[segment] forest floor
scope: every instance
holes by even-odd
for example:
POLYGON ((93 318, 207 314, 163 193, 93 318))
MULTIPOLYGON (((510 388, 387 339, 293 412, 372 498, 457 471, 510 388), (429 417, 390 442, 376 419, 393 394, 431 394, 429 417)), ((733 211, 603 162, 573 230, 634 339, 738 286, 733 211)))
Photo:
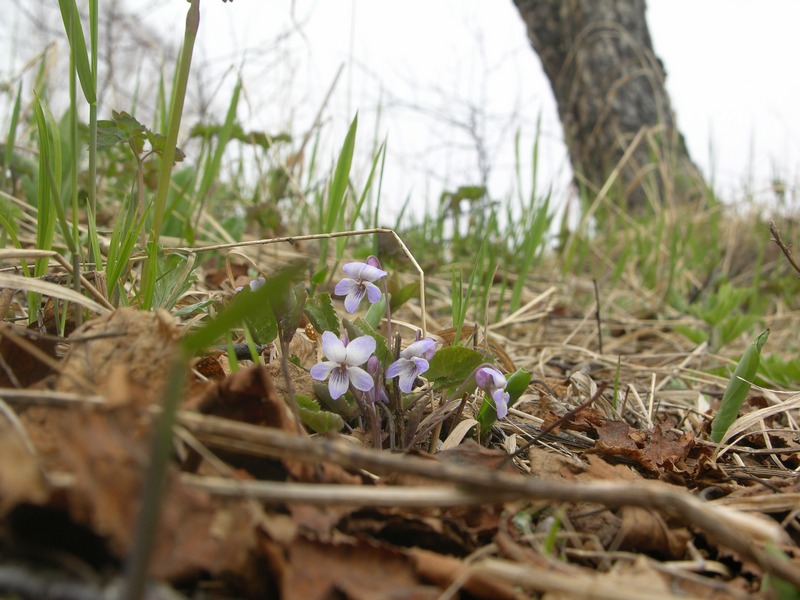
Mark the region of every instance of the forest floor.
MULTIPOLYGON (((159 521, 148 557, 152 585, 144 597, 329 599, 560 598, 789 598, 800 588, 797 396, 754 387, 742 412, 753 417, 740 434, 720 446, 708 440, 709 424, 729 377, 709 374, 719 367, 731 369, 743 345, 718 354, 673 331, 676 323, 650 313, 647 293, 628 287, 634 302, 607 295, 600 305, 582 309, 573 299, 595 295, 592 280, 540 273, 524 292, 521 310, 488 328, 466 328, 462 338, 511 372, 522 366, 534 375, 530 386, 483 446, 474 441, 475 405, 470 398, 432 444, 429 439, 404 452, 374 449, 364 430, 325 436, 310 434, 291 410, 291 394, 314 395, 308 369, 319 359, 318 332, 298 329, 290 349, 299 364, 282 364, 274 348, 264 348, 261 366, 242 360, 233 373, 223 350, 198 357, 183 389, 159 521)), ((0 566, 1 597, 104 598, 123 587, 130 558, 143 543, 140 510, 154 423, 158 417, 182 323, 168 313, 121 309, 94 316, 64 340, 39 333, 48 318, 31 327, 4 324, 0 352, 3 364, 0 475, 3 557, 0 566)), ((432 292, 428 309, 408 303, 395 318, 418 324, 425 309, 428 332, 444 346, 454 339, 437 305, 447 301, 432 292)), ((214 265, 205 265, 199 285, 205 292, 231 295, 231 285, 214 265)), ((783 337, 795 335, 796 316, 774 317, 770 347, 781 348, 783 337)))

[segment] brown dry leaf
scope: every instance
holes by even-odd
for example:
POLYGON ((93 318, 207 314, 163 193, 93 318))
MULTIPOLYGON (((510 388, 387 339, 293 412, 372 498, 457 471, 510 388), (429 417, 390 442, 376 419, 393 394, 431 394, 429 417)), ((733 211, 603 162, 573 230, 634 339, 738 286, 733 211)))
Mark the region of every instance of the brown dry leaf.
POLYGON ((672 595, 676 590, 671 590, 664 577, 659 571, 655 569, 647 558, 641 556, 631 563, 622 563, 613 570, 597 575, 597 580, 607 583, 618 583, 621 590, 629 588, 647 590, 657 597, 667 597, 672 595))
POLYGON ((407 508, 373 508, 355 512, 342 519, 337 528, 345 534, 361 538, 374 538, 397 547, 409 548, 414 547, 427 549, 435 552, 459 556, 465 556, 479 546, 461 519, 444 518, 445 511, 433 508, 415 511, 407 508))
POLYGON ((469 573, 469 566, 459 559, 416 548, 410 551, 417 572, 422 579, 433 583, 445 589, 458 580, 460 587, 473 598, 492 600, 517 600, 530 597, 516 589, 512 586, 483 573, 469 573))
POLYGON ((513 474, 520 474, 506 453, 496 449, 485 448, 470 438, 456 447, 438 453, 436 457, 443 462, 481 469, 498 470, 513 474))
MULTIPOLYGON (((106 538, 117 555, 124 558, 132 547, 149 445, 150 431, 148 414, 129 404, 119 408, 75 411, 66 412, 60 422, 64 459, 75 477, 75 482, 67 492, 69 511, 75 521, 86 524, 96 533, 106 538)), ((151 573, 154 577, 173 581, 202 572, 218 573, 247 570, 255 540, 256 517, 238 500, 215 499, 203 492, 185 487, 172 470, 162 506, 162 512, 151 562, 151 573)))
MULTIPOLYGON (((222 284, 228 280, 228 273, 225 267, 218 268, 218 259, 213 259, 204 265, 206 273, 204 280, 206 287, 213 290, 217 290, 222 289, 222 284)), ((231 262, 230 267, 231 273, 236 281, 241 277, 247 277, 248 265, 240 263, 231 262)), ((242 285, 246 285, 249 281, 249 279, 242 285)))
POLYGON ((361 540, 351 543, 333 543, 296 539, 285 551, 285 557, 279 577, 280 583, 280 599, 285 600, 326 600, 333 598, 344 600, 433 600, 439 597, 440 588, 422 584, 418 581, 412 561, 406 554, 377 543, 361 540))
MULTIPOLYGON (((572 523, 580 526, 582 531, 593 531, 605 543, 610 541, 612 532, 614 541, 621 549, 639 552, 656 553, 666 559, 681 559, 684 555, 688 541, 692 538, 692 534, 683 526, 674 526, 657 512, 635 507, 624 507, 614 513, 606 509, 593 515, 587 520, 582 520, 572 523), (595 519, 601 520, 589 523, 595 519)), ((588 455, 589 469, 578 479, 639 481, 644 479, 637 471, 626 465, 611 465, 600 456, 588 455)))
POLYGON ((681 559, 685 555, 687 544, 693 535, 684 527, 670 528, 659 513, 641 508, 628 506, 621 509, 620 514, 622 520, 617 539, 620 549, 638 552, 653 553, 664 559, 681 559))
POLYGON ((659 423, 650 431, 633 429, 625 422, 607 419, 596 414, 584 415, 584 430, 594 434, 598 438, 594 448, 586 452, 604 455, 628 456, 649 472, 662 476, 666 473, 672 473, 686 468, 685 459, 695 445, 694 436, 689 433, 678 434, 664 431, 659 423))
MULTIPOLYGON (((285 388, 282 377, 276 380, 271 374, 271 369, 262 365, 254 365, 240 370, 221 381, 215 382, 205 389, 201 395, 187 401, 186 406, 204 413, 278 429, 300 436, 307 435, 305 428, 296 419, 281 390, 285 388)), ((238 468, 242 468, 260 479, 288 479, 299 482, 360 484, 362 479, 333 464, 315 464, 287 459, 281 461, 250 457, 246 455, 219 451, 219 455, 238 468)))
POLYGON ((28 450, 19 435, 8 422, 5 418, 0 418, 0 514, 5 515, 12 509, 21 503, 27 503, 38 504, 42 503, 49 497, 50 491, 41 471, 37 460, 28 450))
POLYGON ((199 373, 208 379, 217 381, 225 378, 226 374, 219 361, 215 356, 210 355, 200 359, 194 366, 194 369, 199 373))
POLYGON ((242 369, 206 388, 201 396, 186 401, 186 407, 203 413, 257 425, 262 425, 290 432, 300 433, 302 426, 295 421, 294 416, 288 406, 278 394, 269 371, 261 365, 253 365, 242 369))
POLYGON ((62 372, 55 385, 58 391, 85 393, 89 391, 106 395, 115 382, 115 376, 124 371, 131 382, 141 387, 141 394, 134 399, 139 406, 147 406, 160 399, 168 377, 179 331, 172 316, 165 311, 148 312, 127 308, 123 308, 90 321, 75 331, 71 347, 64 359, 62 372), (70 378, 71 373, 91 382, 96 386, 95 390, 85 390, 70 378))
POLYGON ((13 338, 22 338, 37 349, 45 356, 55 359, 57 342, 55 338, 42 336, 30 328, 24 329, 20 327, 4 326, 0 331, 0 387, 18 388, 26 388, 41 380, 52 372, 51 366, 15 342, 13 338))

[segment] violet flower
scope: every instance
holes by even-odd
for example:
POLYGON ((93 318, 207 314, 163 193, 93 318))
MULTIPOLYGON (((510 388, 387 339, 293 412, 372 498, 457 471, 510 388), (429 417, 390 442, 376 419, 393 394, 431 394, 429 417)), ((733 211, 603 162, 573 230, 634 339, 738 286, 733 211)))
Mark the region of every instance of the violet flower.
POLYGON ((506 379, 503 374, 496 369, 489 367, 480 367, 475 374, 476 383, 478 387, 491 396, 494 402, 498 420, 504 418, 508 411, 508 403, 510 395, 505 389, 507 384, 506 379))
POLYGON ((344 305, 347 312, 354 313, 365 296, 366 296, 371 304, 379 301, 381 297, 381 291, 373 282, 387 275, 386 271, 369 264, 361 262, 352 262, 344 265, 343 270, 349 277, 340 280, 334 288, 334 294, 341 296, 345 296, 344 305))
POLYGON ((310 371, 311 377, 322 382, 330 376, 328 386, 331 398, 335 400, 344 394, 351 385, 356 389, 365 392, 371 390, 374 385, 373 377, 359 366, 364 364, 374 352, 376 348, 375 339, 367 335, 361 336, 351 341, 346 346, 333 332, 325 331, 322 335, 322 351, 329 360, 314 365, 310 371))
MULTIPOLYGON (((264 277, 260 277, 254 279, 249 282, 247 287, 249 287, 251 291, 255 291, 262 287, 265 283, 264 277)), ((234 290, 237 292, 241 291, 245 286, 239 286, 234 290)))
POLYGON ((411 393, 415 381, 418 376, 428 370, 429 366, 429 362, 436 350, 436 342, 428 337, 411 344, 406 348, 400 352, 400 357, 387 368, 386 375, 387 378, 399 377, 399 386, 402 392, 407 393, 411 393))
POLYGON ((379 359, 374 355, 372 355, 367 362, 367 371, 371 376, 373 378, 374 386, 371 390, 367 391, 365 395, 367 402, 373 404, 377 401, 388 404, 389 400, 381 380, 381 367, 379 359))

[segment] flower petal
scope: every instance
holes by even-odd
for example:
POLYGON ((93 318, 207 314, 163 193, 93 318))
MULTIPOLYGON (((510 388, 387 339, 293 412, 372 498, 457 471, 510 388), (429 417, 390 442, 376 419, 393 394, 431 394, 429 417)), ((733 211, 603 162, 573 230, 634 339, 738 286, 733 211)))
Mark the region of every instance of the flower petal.
POLYGON ((351 314, 355 312, 366 294, 366 291, 363 285, 358 285, 352 289, 346 296, 344 301, 345 309, 351 314))
POLYGON ((493 383, 494 387, 501 389, 505 389, 506 385, 507 385, 507 381, 504 375, 500 372, 492 368, 491 373, 493 379, 493 383))
POLYGON ((391 364, 387 369, 385 375, 389 379, 397 377, 401 374, 408 363, 412 361, 406 358, 400 358, 391 364))
POLYGON ((335 400, 344 394, 348 390, 350 381, 349 376, 348 369, 337 366, 337 368, 333 369, 330 376, 329 387, 330 394, 332 399, 335 400))
POLYGON ((400 373, 399 380, 399 386, 402 392, 407 393, 411 393, 413 389, 417 374, 412 364, 412 366, 406 368, 400 373))
POLYGON ((387 272, 374 266, 361 262, 352 262, 344 265, 342 268, 345 273, 352 278, 360 281, 373 282, 378 279, 387 275, 387 272))
POLYGON ((367 296, 370 303, 374 303, 378 302, 381 298, 382 294, 381 290, 374 284, 366 281, 362 285, 365 287, 367 296))
POLYGON ((510 394, 501 389, 497 389, 492 392, 492 397, 494 401, 498 420, 503 418, 507 415, 508 409, 508 402, 510 398, 510 394))
POLYGON ((384 389, 380 386, 378 386, 376 396, 376 400, 381 402, 385 404, 389 404, 389 399, 384 389))
POLYGON ((322 350, 325 356, 332 361, 340 364, 346 362, 347 351, 342 341, 332 332, 328 331, 324 331, 322 335, 322 350))
POLYGON ((347 369, 347 372, 350 383, 357 389, 361 391, 370 391, 374 386, 374 382, 371 376, 363 369, 359 367, 352 366, 347 369))
POLYGON ((418 376, 425 372, 429 369, 429 362, 423 358, 418 357, 414 357, 410 360, 412 360, 415 366, 416 375, 418 376))
POLYGON ((375 339, 367 335, 363 335, 351 341, 346 348, 347 352, 347 356, 345 361, 348 366, 358 366, 364 364, 375 351, 376 347, 376 343, 375 339))
POLYGON ((339 364, 331 361, 326 361, 315 364, 310 370, 310 374, 313 379, 320 381, 324 381, 330 374, 332 370, 339 366, 339 364))
POLYGON ((342 269, 347 275, 353 279, 358 280, 362 279, 361 275, 364 269, 364 268, 368 266, 365 262, 350 262, 343 265, 342 269))
POLYGON ((496 389, 505 389, 506 383, 507 383, 505 377, 496 369, 489 367, 482 367, 475 374, 477 386, 485 391, 490 392, 496 389))
POLYGON ((401 351, 400 356, 404 358, 419 357, 429 360, 431 359, 436 350, 436 342, 429 338, 425 338, 414 342, 408 346, 408 347, 401 351))
POLYGON ((477 370, 475 374, 476 383, 479 388, 487 392, 492 381, 491 373, 488 373, 488 368, 484 367, 477 370))
POLYGON ((334 290, 334 294, 338 296, 345 296, 350 293, 360 285, 358 281, 348 278, 344 278, 336 284, 334 290))
POLYGON ((265 283, 265 278, 261 277, 258 277, 258 278, 251 281, 248 284, 251 290, 252 291, 256 291, 262 287, 265 283))

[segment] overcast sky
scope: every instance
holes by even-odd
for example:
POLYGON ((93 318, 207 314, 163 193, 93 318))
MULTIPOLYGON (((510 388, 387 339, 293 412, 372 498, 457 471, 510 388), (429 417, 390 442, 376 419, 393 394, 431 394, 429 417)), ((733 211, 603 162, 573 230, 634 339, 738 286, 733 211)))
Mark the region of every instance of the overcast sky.
MULTIPOLYGON (((194 68, 203 74, 204 91, 222 120, 237 71, 242 73, 246 95, 239 116, 246 126, 272 132, 288 129, 297 134, 309 128, 340 66, 345 67, 324 112, 329 161, 357 110, 360 118, 358 146, 363 152, 358 166, 365 170, 373 140, 388 138, 384 200, 396 204, 410 196, 418 206, 436 200, 443 189, 480 182, 482 169, 488 171, 490 192, 499 200, 513 193, 514 134, 520 132, 524 164, 529 164, 537 120, 541 116, 539 191, 552 183, 559 198, 567 195, 568 163, 551 89, 527 40, 524 27, 511 0, 269 0, 236 0, 225 5, 218 0, 202 0, 201 30, 194 68)), ((648 18, 655 49, 668 71, 667 85, 692 156, 728 201, 742 197, 747 182, 764 197, 775 173, 794 187, 797 182, 800 84, 795 62, 800 53, 800 3, 795 0, 648 0, 648 18)), ((125 0, 141 18, 140 27, 158 29, 176 48, 181 40, 187 3, 182 0, 125 0)), ((525 167, 524 194, 530 192, 530 169, 525 167)))

